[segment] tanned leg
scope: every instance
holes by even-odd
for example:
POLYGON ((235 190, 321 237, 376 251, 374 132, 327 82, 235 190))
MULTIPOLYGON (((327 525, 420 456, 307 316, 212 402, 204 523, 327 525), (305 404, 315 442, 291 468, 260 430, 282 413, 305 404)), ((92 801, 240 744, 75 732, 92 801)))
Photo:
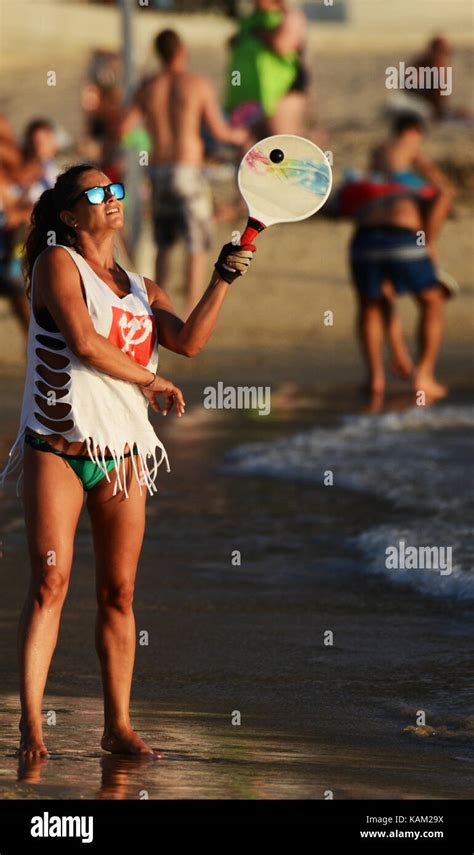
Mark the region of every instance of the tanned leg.
POLYGON ((18 630, 18 652, 21 707, 19 756, 30 758, 46 755, 47 751, 43 741, 42 724, 42 702, 52 657, 57 643, 62 609, 66 597, 72 564, 74 537, 83 502, 83 487, 77 476, 64 459, 52 453, 46 453, 25 445, 24 460, 24 490, 23 497, 25 521, 31 567, 30 585, 20 618, 18 630))
POLYGON ((359 304, 358 329, 368 372, 367 388, 373 394, 382 395, 385 389, 385 378, 383 362, 384 322, 381 299, 371 299, 364 297, 359 297, 359 304))
MULTIPOLYGON (((118 489, 116 496, 112 496, 115 480, 115 469, 110 472, 111 484, 105 478, 88 493, 87 504, 92 526, 96 565, 96 588, 98 608, 96 627, 96 648, 100 661, 104 695, 104 731, 101 743, 103 749, 112 753, 127 754, 156 754, 133 729, 130 719, 130 699, 136 643, 136 628, 132 604, 137 567, 145 529, 145 506, 147 490, 143 484, 141 496, 136 478, 131 475, 131 459, 127 458, 127 487, 129 498, 118 489)), ((137 466, 140 472, 140 461, 136 457, 137 466)))
POLYGON ((395 306, 396 293, 391 282, 385 281, 382 286, 383 299, 382 308, 387 337, 392 356, 392 370, 397 376, 407 379, 412 375, 414 368, 414 364, 407 346, 401 322, 395 306))
POLYGON ((448 388, 438 382, 435 376, 435 364, 442 342, 444 331, 444 308, 445 298, 440 287, 433 287, 420 292, 417 297, 420 306, 419 341, 420 352, 414 375, 414 391, 424 391, 428 399, 436 399, 444 397, 448 394, 448 388))

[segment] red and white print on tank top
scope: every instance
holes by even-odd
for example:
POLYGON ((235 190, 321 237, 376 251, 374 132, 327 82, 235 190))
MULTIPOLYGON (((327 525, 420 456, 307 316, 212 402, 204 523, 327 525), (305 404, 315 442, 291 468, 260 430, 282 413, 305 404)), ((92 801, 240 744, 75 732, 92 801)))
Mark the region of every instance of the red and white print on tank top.
POLYGON ((137 315, 112 305, 112 321, 108 336, 109 340, 135 361, 144 366, 148 365, 153 355, 157 336, 154 318, 148 314, 137 315))

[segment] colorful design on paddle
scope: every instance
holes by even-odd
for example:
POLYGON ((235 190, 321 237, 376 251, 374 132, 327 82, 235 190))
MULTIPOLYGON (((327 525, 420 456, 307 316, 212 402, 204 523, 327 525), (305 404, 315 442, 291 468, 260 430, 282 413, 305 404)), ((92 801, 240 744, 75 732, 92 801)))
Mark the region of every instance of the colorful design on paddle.
POLYGON ((240 165, 238 176, 239 188, 247 204, 249 211, 249 219, 240 244, 251 242, 261 230, 275 223, 295 222, 311 216, 322 207, 329 195, 332 184, 332 176, 330 164, 324 153, 312 142, 304 138, 292 135, 275 135, 260 141, 247 152, 240 165))
POLYGON ((287 180, 319 196, 325 196, 331 185, 332 177, 328 162, 318 165, 309 160, 300 160, 293 158, 285 158, 282 151, 278 149, 273 150, 268 157, 257 148, 249 153, 247 164, 249 168, 257 173, 265 171, 273 175, 279 180, 287 180), (281 162, 278 158, 281 153, 281 162))

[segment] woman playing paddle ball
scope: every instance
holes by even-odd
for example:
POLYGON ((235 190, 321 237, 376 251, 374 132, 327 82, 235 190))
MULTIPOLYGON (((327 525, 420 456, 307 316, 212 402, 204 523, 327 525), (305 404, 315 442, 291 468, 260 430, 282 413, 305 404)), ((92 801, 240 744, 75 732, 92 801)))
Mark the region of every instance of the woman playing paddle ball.
POLYGON ((42 736, 42 701, 70 578, 75 534, 85 490, 94 543, 97 599, 96 647, 101 665, 104 696, 104 731, 101 743, 103 750, 125 754, 156 754, 131 727, 129 707, 135 650, 135 625, 132 604, 135 576, 145 528, 146 495, 156 492, 155 477, 163 459, 169 472, 168 457, 148 418, 148 405, 165 417, 174 405, 179 418, 186 408, 181 389, 157 374, 158 344, 188 358, 200 353, 212 334, 230 282, 247 271, 255 247, 223 246, 207 289, 185 323, 176 314, 169 298, 156 283, 135 273, 128 273, 114 261, 114 235, 123 225, 124 188, 88 163, 70 168, 58 178, 54 188, 44 192, 33 209, 31 229, 26 244, 25 267, 32 310, 28 338, 28 361, 19 432, 0 480, 4 481, 9 471, 24 463, 16 487, 24 475, 23 503, 31 566, 30 585, 20 620, 18 645, 21 691, 20 756, 32 758, 48 754, 42 736))

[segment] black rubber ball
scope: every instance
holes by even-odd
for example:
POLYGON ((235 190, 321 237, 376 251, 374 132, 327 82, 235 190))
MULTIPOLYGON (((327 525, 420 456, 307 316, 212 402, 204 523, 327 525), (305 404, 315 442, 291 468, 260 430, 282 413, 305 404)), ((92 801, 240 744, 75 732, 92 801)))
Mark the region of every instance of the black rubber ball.
POLYGON ((271 161, 274 163, 280 163, 283 161, 284 157, 285 156, 283 151, 279 149, 275 149, 271 151, 269 156, 271 161))

